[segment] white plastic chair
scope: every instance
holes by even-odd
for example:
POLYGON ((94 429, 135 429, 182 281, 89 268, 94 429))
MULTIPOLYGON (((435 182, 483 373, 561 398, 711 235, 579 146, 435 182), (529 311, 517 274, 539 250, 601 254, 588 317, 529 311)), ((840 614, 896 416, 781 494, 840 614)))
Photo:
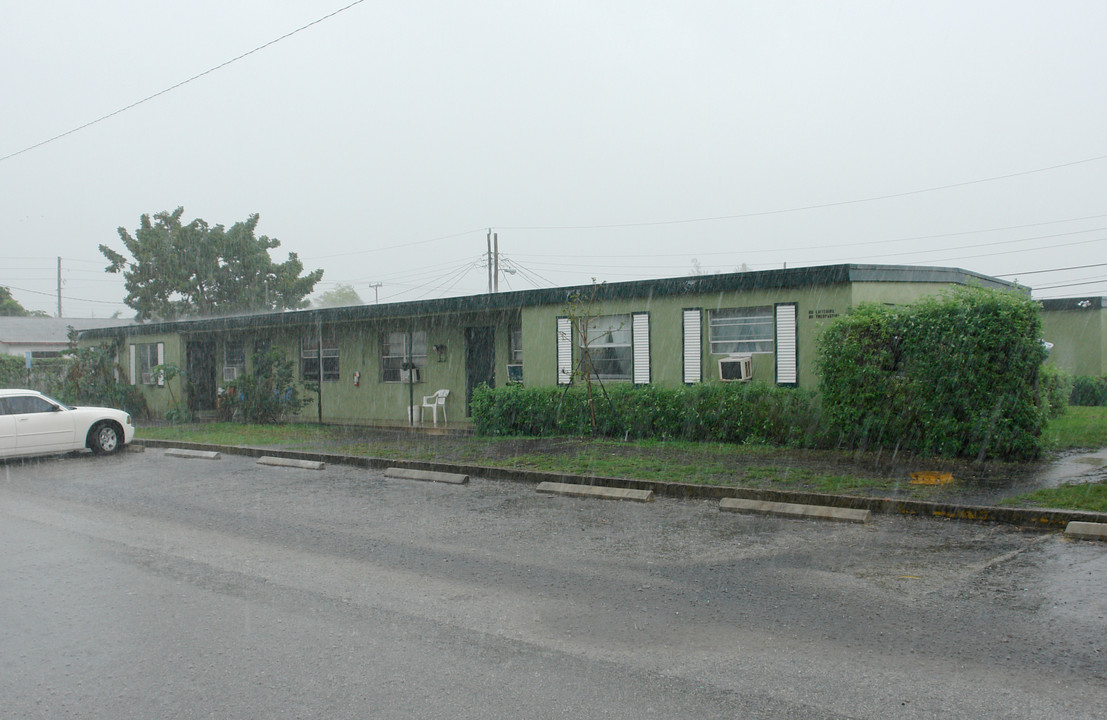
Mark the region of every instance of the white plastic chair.
POLYGON ((447 389, 441 389, 429 396, 424 396, 421 408, 421 417, 425 422, 425 409, 432 409, 434 425, 437 425, 437 418, 438 408, 442 409, 444 425, 447 421, 445 406, 446 399, 451 391, 447 389))

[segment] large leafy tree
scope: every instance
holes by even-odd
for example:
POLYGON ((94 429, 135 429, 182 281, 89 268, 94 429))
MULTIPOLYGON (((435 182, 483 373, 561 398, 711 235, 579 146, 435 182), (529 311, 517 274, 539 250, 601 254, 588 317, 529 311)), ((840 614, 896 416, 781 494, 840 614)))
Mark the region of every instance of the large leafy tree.
POLYGON ((37 317, 49 317, 48 314, 42 311, 28 311, 13 297, 8 287, 0 286, 0 316, 37 317))
POLYGON ((123 273, 127 294, 125 303, 137 311, 138 319, 171 319, 190 316, 205 316, 306 307, 306 298, 323 275, 321 268, 302 276, 303 266, 295 253, 290 253, 285 263, 274 263, 268 251, 281 245, 277 239, 254 234, 260 215, 254 214, 228 228, 218 224, 212 226, 200 218, 183 225, 183 207, 142 217, 133 237, 123 226, 117 230, 131 259, 105 245, 100 245, 100 250, 110 262, 106 272, 123 273))
POLYGON ((339 284, 330 290, 324 292, 316 299, 315 304, 319 307, 334 307, 356 305, 362 305, 364 302, 356 291, 351 285, 345 284, 339 284))

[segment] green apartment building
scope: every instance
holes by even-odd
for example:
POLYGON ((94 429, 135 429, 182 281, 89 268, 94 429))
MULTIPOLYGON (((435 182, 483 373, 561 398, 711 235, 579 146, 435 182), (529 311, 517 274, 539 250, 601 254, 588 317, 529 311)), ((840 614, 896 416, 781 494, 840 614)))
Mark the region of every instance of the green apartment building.
POLYGON ((303 411, 304 419, 336 423, 418 423, 424 397, 443 389, 450 391, 444 407, 449 424, 466 421, 471 390, 483 382, 495 386, 517 381, 533 387, 572 384, 586 349, 593 374, 606 383, 676 385, 753 379, 787 386, 816 387, 815 338, 829 322, 863 302, 905 304, 960 284, 1027 292, 1025 287, 955 268, 849 264, 601 284, 489 294, 420 301, 176 321, 85 331, 81 343, 115 342, 127 380, 141 388, 153 413, 159 416, 169 408, 172 396, 186 399, 191 409, 201 413, 215 410, 219 391, 252 368, 255 355, 274 348, 297 363, 300 382, 320 384, 320 397, 303 411), (152 368, 174 362, 183 372, 169 385, 152 368))
POLYGON ((1043 339, 1052 344, 1048 361, 1073 376, 1107 377, 1107 314, 1102 296, 1078 298, 1050 299, 1041 301, 1043 339))

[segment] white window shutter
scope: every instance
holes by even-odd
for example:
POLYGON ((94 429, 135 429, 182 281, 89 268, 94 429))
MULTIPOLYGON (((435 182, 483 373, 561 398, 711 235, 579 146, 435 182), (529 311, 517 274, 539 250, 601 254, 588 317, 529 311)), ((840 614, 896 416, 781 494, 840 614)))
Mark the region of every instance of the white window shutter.
POLYGON ((687 384, 698 383, 702 381, 702 318, 700 309, 683 309, 683 382, 687 384))
POLYGON ((776 337, 775 342, 776 364, 776 381, 778 385, 798 385, 797 354, 797 305, 793 303, 776 305, 775 312, 776 337))
POLYGON ((633 384, 649 384, 651 379, 650 367, 649 313, 634 313, 632 317, 633 374, 633 384))
MULTIPOLYGON (((164 364, 164 343, 160 342, 157 345, 157 363, 159 366, 164 364)), ((160 386, 164 386, 165 382, 164 373, 159 371, 157 383, 160 386)))
POLYGON ((564 385, 570 384, 572 380, 572 323, 569 317, 557 317, 557 385, 564 385))
POLYGON ((129 381, 131 385, 135 385, 137 380, 136 375, 136 347, 132 343, 129 347, 129 381))

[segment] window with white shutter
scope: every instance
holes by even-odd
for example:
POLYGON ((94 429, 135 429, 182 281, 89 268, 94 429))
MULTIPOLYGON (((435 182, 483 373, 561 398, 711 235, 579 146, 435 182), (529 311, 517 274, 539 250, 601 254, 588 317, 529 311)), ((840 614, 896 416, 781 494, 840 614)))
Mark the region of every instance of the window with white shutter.
POLYGON ((778 385, 789 385, 794 386, 798 384, 797 352, 797 303, 787 303, 775 305, 775 318, 776 336, 775 340, 776 358, 776 381, 778 385))
POLYGON ((699 383, 702 379, 702 324, 701 309, 697 308, 683 309, 683 382, 687 384, 699 383))
POLYGON ((164 364, 164 343, 143 343, 130 346, 130 384, 155 385, 161 386, 165 384, 163 374, 154 370, 158 366, 164 364))
POLYGON ((572 323, 569 317, 558 317, 556 321, 557 345, 557 385, 569 385, 572 380, 572 323))
POLYGON ((650 363, 649 313, 634 313, 632 317, 633 371, 633 384, 649 384, 651 380, 650 363))

